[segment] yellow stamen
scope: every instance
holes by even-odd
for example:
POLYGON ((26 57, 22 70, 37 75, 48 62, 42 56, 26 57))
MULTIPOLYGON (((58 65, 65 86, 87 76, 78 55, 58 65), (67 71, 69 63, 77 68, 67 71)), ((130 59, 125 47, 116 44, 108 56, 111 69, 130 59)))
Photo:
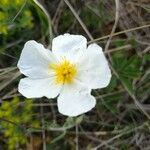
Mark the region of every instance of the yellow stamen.
POLYGON ((73 81, 77 73, 77 70, 76 65, 72 64, 72 63, 65 59, 60 63, 58 64, 50 64, 49 67, 54 70, 55 74, 55 83, 58 84, 71 84, 73 81))

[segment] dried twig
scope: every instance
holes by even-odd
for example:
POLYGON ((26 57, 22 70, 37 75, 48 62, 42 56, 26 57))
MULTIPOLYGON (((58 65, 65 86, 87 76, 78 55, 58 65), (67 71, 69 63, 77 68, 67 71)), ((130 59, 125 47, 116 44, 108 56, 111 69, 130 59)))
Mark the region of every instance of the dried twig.
POLYGON ((42 11, 43 11, 46 16, 48 21, 48 23, 49 27, 48 25, 50 37, 50 41, 49 45, 50 43, 49 47, 51 47, 51 44, 53 37, 52 29, 51 24, 51 18, 49 14, 45 8, 44 9, 43 5, 39 4, 41 3, 36 0, 33 0, 35 4, 39 6, 42 11))
MULTIPOLYGON (((141 29, 150 27, 150 24, 146 24, 148 25, 139 26, 139 27, 132 28, 118 32, 114 33, 112 36, 112 37, 115 36, 120 35, 125 33, 130 32, 137 30, 140 30, 141 29)), ((88 42, 88 44, 95 42, 97 42, 101 40, 109 38, 110 35, 108 35, 98 38, 95 39, 88 42)))
POLYGON ((115 23, 114 24, 111 32, 108 40, 105 47, 104 51, 106 52, 108 49, 111 41, 111 37, 112 38, 117 26, 119 19, 119 0, 115 0, 116 8, 115 21, 115 23))
POLYGON ((79 150, 79 128, 77 123, 75 127, 76 135, 76 150, 79 150))
POLYGON ((43 150, 46 150, 46 141, 45 128, 45 122, 44 117, 43 106, 40 107, 41 115, 42 129, 42 136, 43 146, 43 150))
POLYGON ((124 131, 121 133, 115 136, 107 141, 102 142, 101 144, 92 149, 93 150, 97 150, 101 148, 103 146, 110 143, 119 138, 125 135, 138 130, 144 127, 147 123, 143 123, 143 124, 137 127, 124 131))
POLYGON ((20 9, 12 20, 13 23, 15 20, 19 15, 25 6, 27 2, 27 0, 25 0, 23 4, 20 9))
POLYGON ((76 12, 68 0, 64 0, 68 7, 69 7, 73 14, 80 24, 90 39, 90 40, 94 40, 92 36, 88 30, 86 26, 76 12))

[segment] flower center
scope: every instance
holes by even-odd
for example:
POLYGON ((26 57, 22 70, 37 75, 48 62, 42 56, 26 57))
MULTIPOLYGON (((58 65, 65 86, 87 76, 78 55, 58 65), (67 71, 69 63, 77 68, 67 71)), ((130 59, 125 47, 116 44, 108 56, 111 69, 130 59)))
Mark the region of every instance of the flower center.
POLYGON ((72 63, 65 59, 60 63, 58 64, 50 64, 50 68, 52 68, 54 70, 55 74, 55 83, 58 84, 71 84, 73 81, 77 73, 76 65, 72 64, 72 63))

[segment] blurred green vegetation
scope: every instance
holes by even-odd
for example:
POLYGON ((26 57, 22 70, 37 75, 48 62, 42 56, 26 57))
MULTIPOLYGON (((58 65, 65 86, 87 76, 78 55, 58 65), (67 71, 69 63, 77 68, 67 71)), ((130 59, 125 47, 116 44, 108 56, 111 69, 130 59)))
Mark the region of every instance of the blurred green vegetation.
POLYGON ((4 133, 4 137, 6 137, 8 146, 7 148, 10 150, 12 150, 16 148, 16 146, 17 144, 19 149, 19 145, 25 145, 27 142, 27 138, 28 136, 25 129, 24 128, 25 125, 28 125, 32 127, 39 127, 40 122, 37 121, 39 120, 34 120, 32 116, 33 114, 32 100, 24 100, 22 103, 21 100, 18 98, 16 97, 10 101, 4 101, 1 106, 0 109, 0 118, 4 118, 4 120, 0 122, 0 128, 3 133, 4 133))
POLYGON ((0 34, 2 34, 6 36, 11 36, 15 34, 21 30, 25 28, 29 28, 29 29, 33 27, 33 23, 32 21, 33 19, 32 14, 30 10, 26 8, 23 8, 23 12, 22 10, 21 13, 18 13, 22 6, 25 2, 24 0, 11 0, 13 1, 7 0, 2 0, 4 1, 0 1, 0 34), (17 15, 20 15, 18 18, 17 15))

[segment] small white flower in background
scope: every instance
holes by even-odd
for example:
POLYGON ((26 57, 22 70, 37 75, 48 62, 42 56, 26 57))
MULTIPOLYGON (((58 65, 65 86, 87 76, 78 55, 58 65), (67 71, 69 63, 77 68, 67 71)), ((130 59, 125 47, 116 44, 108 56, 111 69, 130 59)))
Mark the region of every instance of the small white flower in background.
POLYGON ((19 92, 24 96, 28 98, 37 98, 45 96, 48 98, 54 98, 58 96, 57 103, 59 112, 65 115, 70 116, 76 116, 84 113, 90 110, 95 106, 96 102, 95 98, 90 94, 92 89, 104 88, 109 84, 111 77, 111 72, 109 68, 108 63, 105 57, 101 47, 96 44, 90 44, 87 48, 87 42, 86 38, 80 35, 75 35, 65 34, 57 37, 53 39, 52 44, 52 51, 45 49, 43 45, 38 43, 35 41, 27 41, 23 49, 18 63, 18 67, 23 74, 27 77, 20 80, 19 87, 19 92))

